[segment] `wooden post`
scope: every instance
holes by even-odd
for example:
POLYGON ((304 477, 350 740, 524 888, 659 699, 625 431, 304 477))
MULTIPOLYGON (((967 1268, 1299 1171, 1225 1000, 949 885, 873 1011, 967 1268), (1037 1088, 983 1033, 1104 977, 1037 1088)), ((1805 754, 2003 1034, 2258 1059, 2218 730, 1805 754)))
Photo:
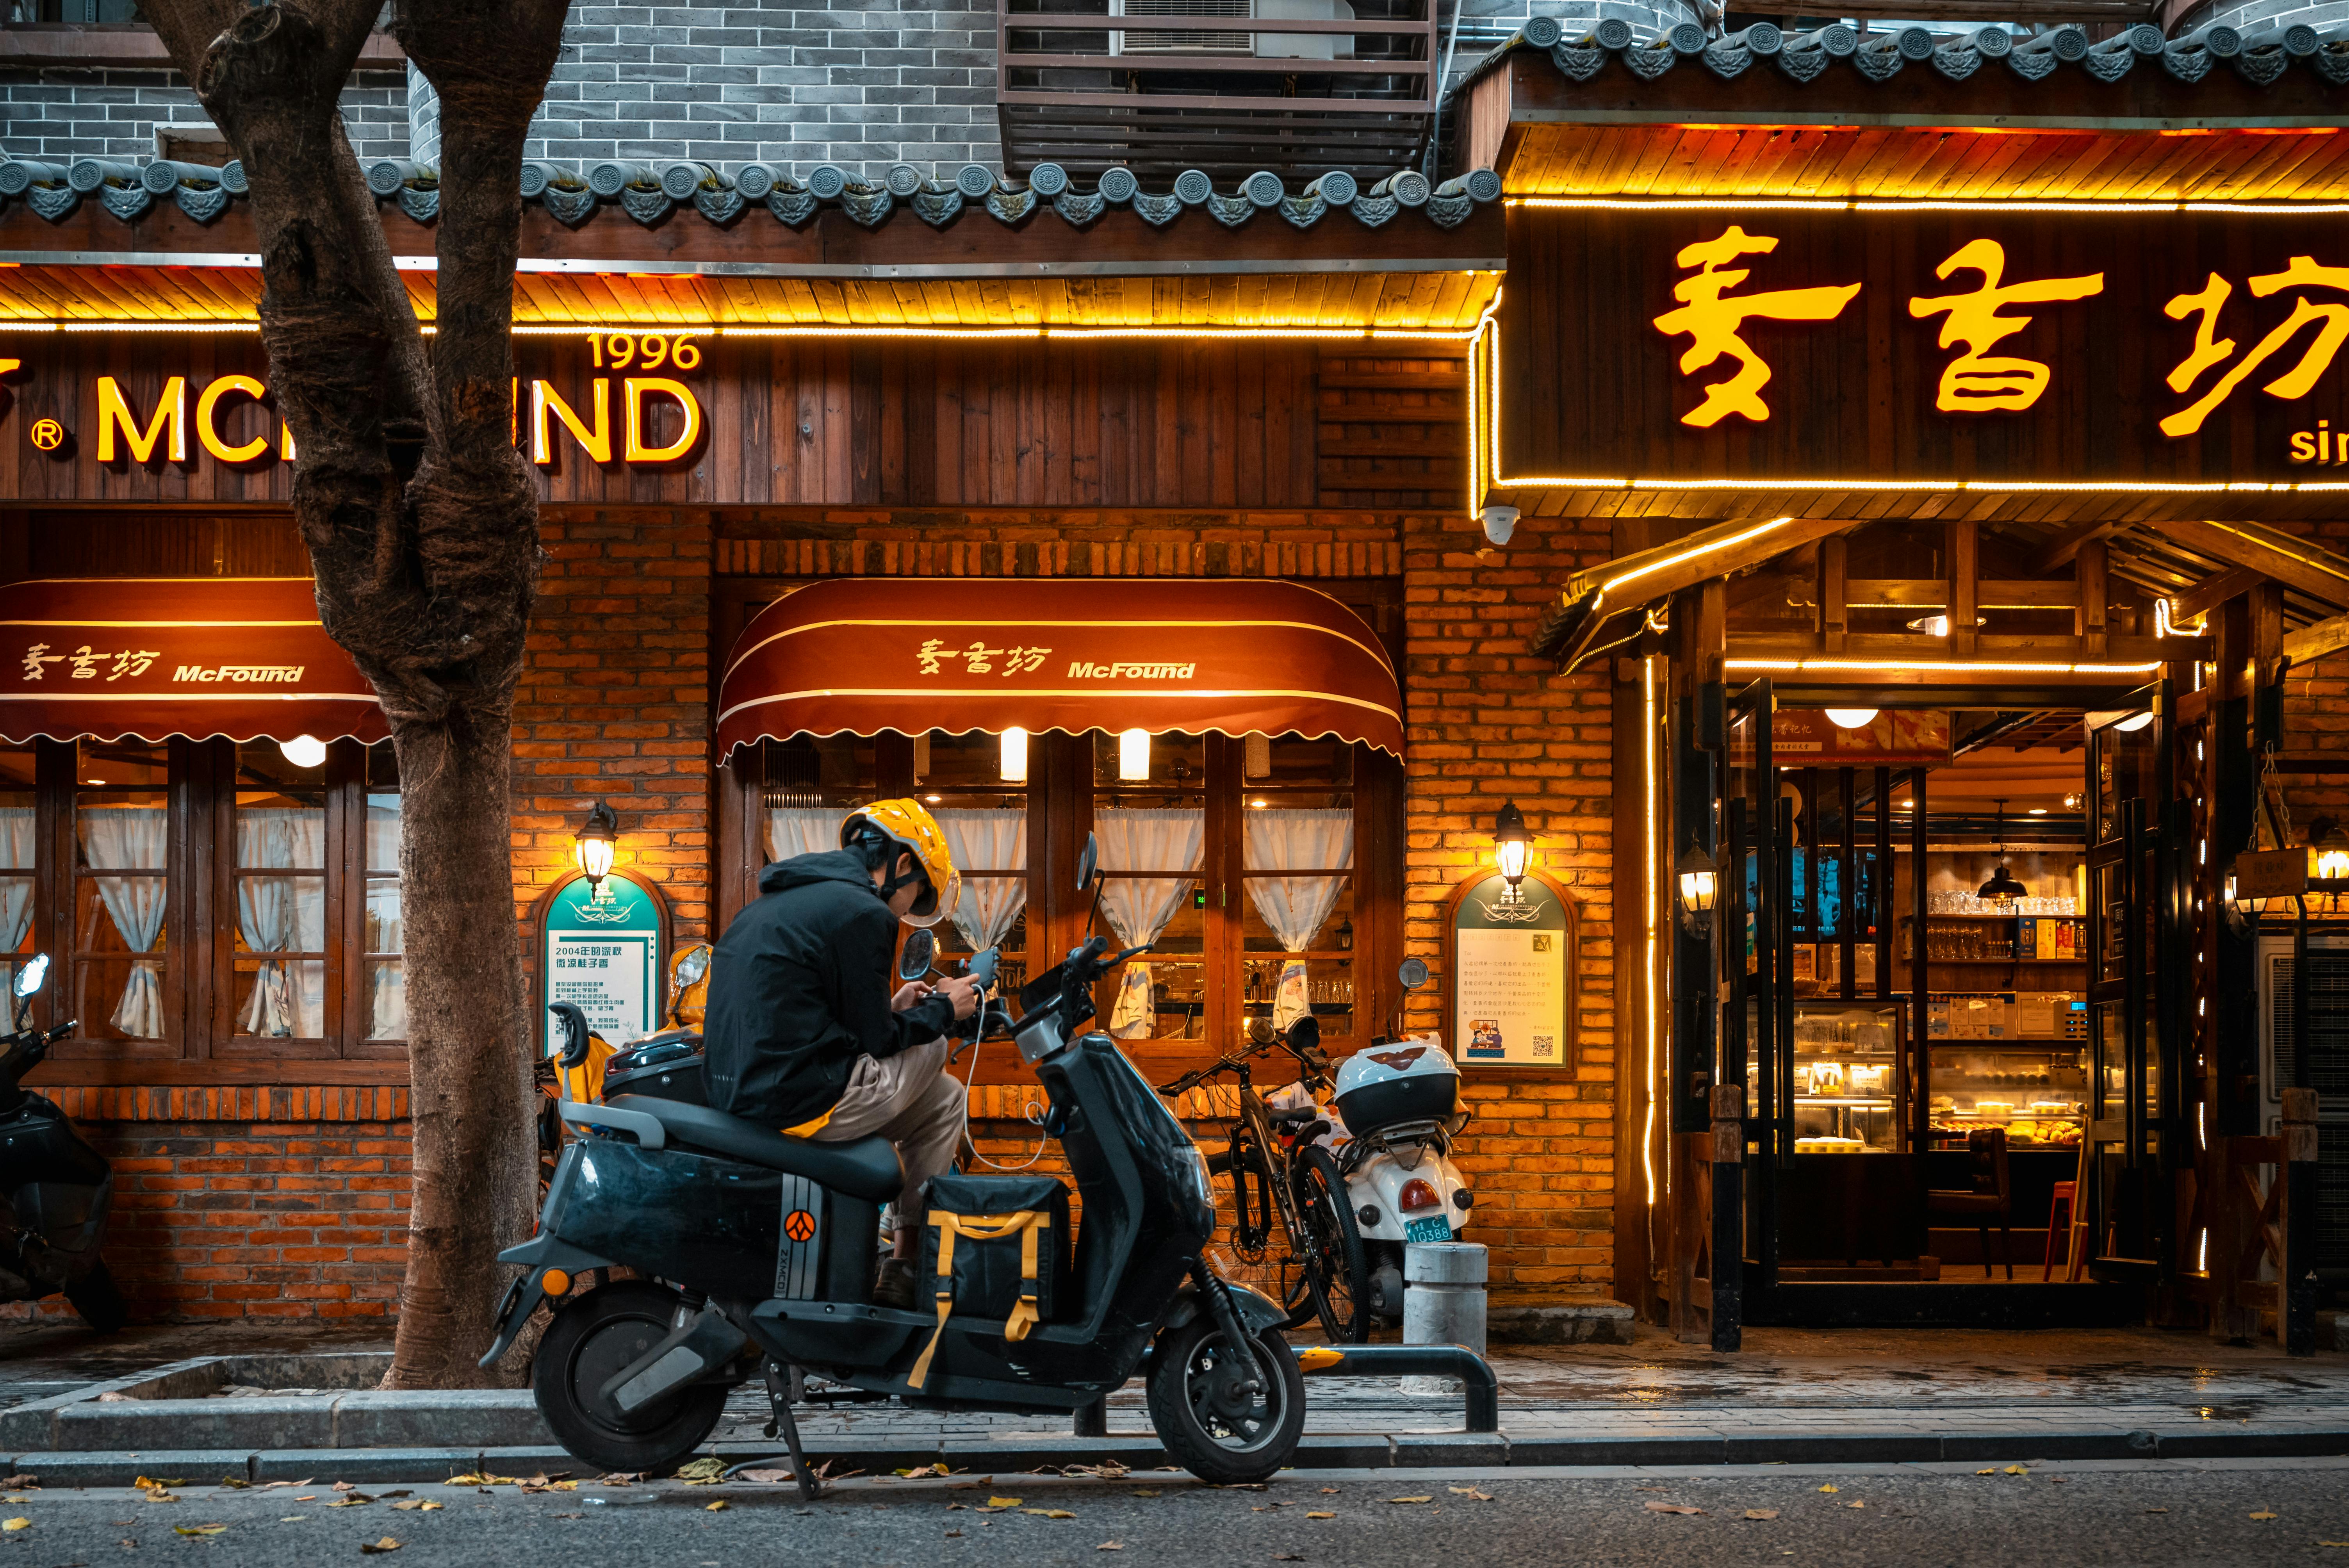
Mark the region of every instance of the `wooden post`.
POLYGON ((1845 653, 1847 644, 1847 542, 1843 535, 1834 535, 1819 542, 1816 588, 1820 650, 1825 654, 1845 653))
MULTIPOLYGON (((2283 1244, 2276 1295, 2279 1338, 2289 1356, 2309 1356, 2314 1351, 2314 1320, 2318 1292, 2314 1258, 2318 1161, 2317 1094, 2313 1088, 2295 1088, 2282 1090, 2282 1158, 2275 1180, 2283 1187, 2278 1219, 2283 1244)), ((2297 1057, 2302 1071, 2306 1071, 2305 1031, 2297 1057)))
POLYGON ((1743 1174, 1745 1143, 1744 1086, 1733 1084, 1716 1084, 1712 1092, 1713 1123, 1710 1151, 1712 1165, 1711 1266, 1711 1347, 1717 1351, 1733 1351, 1742 1347, 1743 1174))
POLYGON ((2091 659, 2102 657, 2107 652, 2108 547, 2101 538, 2081 545, 2074 562, 2078 600, 2075 629, 2082 641, 2082 656, 2091 659))
POLYGON ((1949 597, 1950 652, 1953 657, 1970 658, 1977 652, 1979 639, 1978 620, 1980 571, 1978 523, 1969 519, 1949 524, 1949 597))

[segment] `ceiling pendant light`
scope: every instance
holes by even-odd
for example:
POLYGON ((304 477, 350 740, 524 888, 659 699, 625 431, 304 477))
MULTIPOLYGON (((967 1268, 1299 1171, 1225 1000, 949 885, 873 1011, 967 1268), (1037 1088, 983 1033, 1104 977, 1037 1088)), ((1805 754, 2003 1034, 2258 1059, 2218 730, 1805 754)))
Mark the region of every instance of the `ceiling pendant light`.
POLYGON ((2000 863, 1996 871, 1978 890, 1978 896, 1986 901, 2002 905, 2011 904, 2014 899, 2028 895, 2028 888, 2013 876, 2005 861, 2005 848, 2003 841, 2003 800, 1997 800, 1996 839, 2000 863))

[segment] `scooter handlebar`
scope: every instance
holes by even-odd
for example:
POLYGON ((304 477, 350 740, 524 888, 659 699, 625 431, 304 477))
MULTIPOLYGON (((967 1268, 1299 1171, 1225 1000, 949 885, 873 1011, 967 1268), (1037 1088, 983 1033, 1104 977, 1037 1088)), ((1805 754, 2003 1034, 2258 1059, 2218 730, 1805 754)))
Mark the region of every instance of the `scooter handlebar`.
POLYGON ((47 1043, 54 1043, 69 1036, 78 1026, 78 1018, 67 1021, 46 1032, 43 1037, 47 1043))

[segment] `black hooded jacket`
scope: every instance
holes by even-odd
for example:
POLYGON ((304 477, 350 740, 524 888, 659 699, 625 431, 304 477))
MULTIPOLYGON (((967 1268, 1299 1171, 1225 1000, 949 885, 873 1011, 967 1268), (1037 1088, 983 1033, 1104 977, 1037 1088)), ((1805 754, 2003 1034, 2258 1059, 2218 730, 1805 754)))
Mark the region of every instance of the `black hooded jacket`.
POLYGON ((837 1104, 858 1056, 884 1058, 942 1035, 953 1021, 952 1003, 937 995, 904 1013, 891 1012, 894 947, 897 924, 858 854, 839 851, 804 855, 766 866, 760 878, 761 897, 737 916, 716 946, 704 1028, 706 1088, 711 1107, 781 1130, 812 1119, 837 1104))

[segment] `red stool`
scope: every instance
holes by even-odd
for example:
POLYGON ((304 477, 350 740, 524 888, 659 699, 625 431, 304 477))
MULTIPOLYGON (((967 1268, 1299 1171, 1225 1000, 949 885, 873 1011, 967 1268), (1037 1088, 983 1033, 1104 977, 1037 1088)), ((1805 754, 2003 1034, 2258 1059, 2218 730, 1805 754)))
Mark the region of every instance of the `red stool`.
POLYGON ((2043 1284, 2052 1277, 2052 1267, 2059 1248, 2059 1236, 2063 1237, 2062 1251, 2069 1263, 2069 1235, 2073 1225, 2076 1187, 2076 1181, 2059 1181, 2053 1186, 2043 1272, 2043 1284), (2056 1217, 2059 1212, 2062 1216, 2060 1230, 2056 1217))

